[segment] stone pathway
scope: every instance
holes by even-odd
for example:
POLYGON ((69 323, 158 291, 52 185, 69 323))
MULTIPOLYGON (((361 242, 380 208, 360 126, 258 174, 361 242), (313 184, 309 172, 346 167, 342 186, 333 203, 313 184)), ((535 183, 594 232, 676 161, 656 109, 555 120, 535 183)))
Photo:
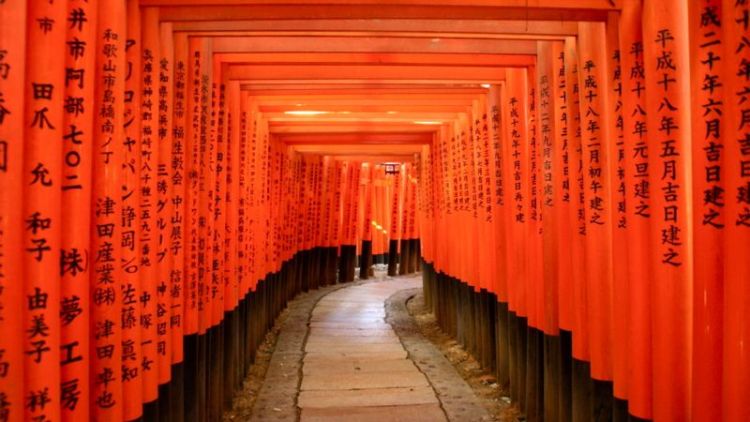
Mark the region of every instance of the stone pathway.
POLYGON ((298 403, 302 422, 329 421, 446 421, 445 415, 435 394, 427 379, 408 358, 406 351, 390 325, 384 321, 386 316, 384 302, 397 291, 419 287, 419 280, 412 278, 366 284, 339 290, 320 300, 313 311, 303 365, 303 375, 298 403))
POLYGON ((309 294, 290 303, 291 315, 283 324, 265 381, 253 410, 252 420, 379 422, 396 421, 425 422, 454 420, 469 421, 488 420, 488 416, 468 386, 436 348, 421 336, 415 326, 410 325, 404 304, 421 284, 421 279, 415 275, 376 281, 342 285, 309 294))
POLYGON ((299 420, 299 410, 297 402, 302 373, 302 360, 304 356, 304 346, 309 330, 309 321, 314 307, 322 297, 334 291, 352 286, 338 284, 301 294, 289 303, 287 311, 288 315, 279 328, 279 335, 261 388, 252 410, 250 421, 279 421, 290 422, 299 420))

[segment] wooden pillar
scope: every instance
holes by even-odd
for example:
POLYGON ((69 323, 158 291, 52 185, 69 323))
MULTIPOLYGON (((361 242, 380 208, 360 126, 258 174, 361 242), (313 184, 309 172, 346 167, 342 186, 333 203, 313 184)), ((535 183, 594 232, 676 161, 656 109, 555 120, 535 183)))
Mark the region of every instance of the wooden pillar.
MULTIPOLYGON (((23 374, 23 403, 24 419, 60 419, 61 409, 60 403, 53 399, 61 396, 59 365, 62 359, 60 336, 60 262, 55 252, 60 250, 62 229, 61 199, 64 122, 63 110, 65 65, 65 27, 54 22, 63 22, 67 16, 66 2, 29 1, 26 31, 26 62, 23 109, 15 108, 13 112, 24 115, 25 136, 22 143, 13 147, 23 147, 23 154, 13 152, 13 157, 24 161, 9 164, 22 166, 23 197, 13 198, 13 205, 21 208, 24 232, 22 239, 23 287, 22 337, 15 339, 15 347, 21 347, 24 353, 23 374), (45 397, 52 401, 44 405, 40 405, 45 397)), ((15 97, 8 106, 20 107, 21 101, 15 97)), ((73 348, 73 358, 77 358, 77 350, 73 348)))
POLYGON ((645 76, 642 28, 641 0, 625 3, 619 21, 620 60, 623 76, 623 129, 626 152, 626 172, 628 241, 630 245, 639 245, 628 249, 629 299, 630 308, 628 325, 631 339, 628 350, 630 370, 628 380, 628 409, 630 414, 637 417, 649 419, 652 413, 651 305, 652 301, 650 289, 652 275, 649 262, 651 251, 648 239, 653 211, 651 207, 652 188, 649 183, 649 146, 647 141, 645 76))
POLYGON ((390 205, 390 221, 389 238, 388 261, 388 276, 395 276, 398 272, 398 262, 399 260, 398 253, 400 237, 399 220, 399 213, 401 198, 401 188, 402 180, 399 173, 390 177, 392 184, 392 191, 390 205))
POLYGON ((643 31, 647 124, 648 131, 650 179, 652 189, 651 270, 654 277, 649 294, 655 299, 652 316, 653 384, 653 419, 666 421, 683 420, 689 417, 691 352, 690 327, 692 320, 692 229, 688 223, 692 218, 692 209, 689 203, 690 181, 688 164, 691 140, 688 19, 685 4, 677 1, 657 1, 645 0, 643 8, 643 31))
POLYGON ((579 46, 578 71, 580 90, 579 104, 582 136, 581 142, 584 171, 586 206, 586 266, 587 300, 589 307, 590 357, 592 378, 609 382, 612 378, 612 355, 611 322, 612 280, 611 229, 612 225, 611 186, 607 173, 611 160, 606 142, 611 136, 609 122, 611 114, 608 106, 609 90, 605 44, 594 41, 605 39, 604 23, 580 23, 579 28, 579 46))
POLYGON ((173 118, 172 111, 174 98, 173 93, 173 60, 172 29, 170 24, 165 23, 157 27, 159 39, 159 48, 155 52, 158 81, 155 85, 156 94, 154 96, 157 120, 155 142, 154 148, 159 150, 155 174, 156 184, 155 231, 155 264, 157 268, 156 310, 157 348, 159 375, 159 394, 160 420, 169 419, 170 382, 172 377, 172 336, 170 324, 171 320, 172 298, 171 280, 173 268, 170 240, 172 228, 172 217, 174 210, 172 185, 173 181, 169 169, 172 163, 172 141, 173 131, 172 122, 173 118))
MULTIPOLYGON (((95 110, 94 103, 96 63, 96 49, 89 47, 97 44, 97 6, 83 1, 68 1, 67 13, 74 21, 67 28, 66 44, 84 44, 83 51, 72 49, 66 51, 66 74, 63 137, 64 149, 61 217, 65 223, 62 228, 61 267, 61 346, 63 351, 75 352, 77 359, 63 356, 60 364, 61 380, 61 408, 63 420, 84 420, 90 418, 90 401, 89 368, 91 361, 90 353, 89 316, 91 268, 85 261, 90 254, 91 228, 91 189, 92 149, 94 140, 93 125, 95 110)), ((133 408, 138 415, 140 411, 140 397, 131 405, 123 404, 123 408, 133 408)))
POLYGON ((139 188, 140 194, 138 211, 140 215, 140 269, 139 273, 141 285, 141 333, 143 360, 141 367, 144 381, 143 400, 146 406, 144 417, 158 417, 158 399, 159 365, 157 323, 157 285, 158 269, 156 259, 156 203, 157 199, 156 174, 158 163, 158 59, 159 49, 158 8, 147 8, 142 11, 141 35, 142 43, 140 60, 136 62, 141 68, 140 99, 141 130, 140 147, 139 188))
POLYGON ((171 81, 173 85, 172 130, 171 161, 167 170, 171 176, 173 196, 169 199, 174 207, 170 221, 172 226, 169 235, 173 269, 170 275, 170 296, 172 300, 169 325, 172 333, 172 388, 170 388, 170 416, 176 420, 184 420, 185 398, 185 347, 184 343, 185 329, 186 287, 187 283, 186 244, 188 211, 187 194, 188 183, 187 166, 187 145, 186 131, 188 122, 187 117, 188 46, 185 34, 174 34, 168 33, 161 36, 172 36, 173 75, 171 81))
POLYGON ((543 354, 543 410, 542 414, 545 420, 558 420, 561 363, 559 331, 559 295, 560 261, 558 253, 560 241, 558 227, 560 223, 556 210, 561 204, 561 193, 556 183, 562 173, 559 168, 563 164, 555 159, 555 152, 560 148, 557 129, 559 101, 555 74, 559 75, 559 71, 555 66, 558 62, 558 56, 562 51, 562 42, 538 42, 537 47, 538 97, 538 121, 540 140, 539 156, 541 173, 540 186, 540 196, 542 219, 543 241, 542 247, 543 289, 541 295, 543 302, 541 329, 543 333, 542 344, 543 354))
POLYGON ((362 191, 363 197, 363 218, 360 227, 362 234, 360 270, 360 279, 368 279, 373 262, 373 226, 372 226, 374 211, 374 183, 375 171, 374 166, 370 163, 366 163, 363 176, 364 183, 362 191))
POLYGON ((199 396, 203 379, 199 377, 200 368, 198 360, 199 342, 199 307, 198 302, 199 284, 198 252, 200 247, 199 238, 199 213, 200 193, 199 189, 200 155, 200 119, 201 89, 201 44, 199 39, 178 36, 175 40, 177 53, 183 48, 187 49, 186 57, 187 62, 186 91, 185 163, 187 180, 185 198, 186 205, 185 262, 184 304, 185 360, 185 418, 192 420, 200 420, 199 396))
POLYGON ((587 292, 585 248, 587 235, 587 212, 585 172, 583 149, 583 130, 580 105, 582 86, 580 74, 578 49, 574 38, 565 38, 565 48, 566 78, 569 82, 566 88, 566 93, 571 103, 570 133, 572 134, 570 148, 571 178, 571 192, 572 204, 569 217, 573 232, 571 237, 572 281, 573 308, 572 323, 571 383, 571 417, 573 421, 589 420, 592 414, 590 369, 587 363, 590 358, 589 341, 589 324, 587 292))
POLYGON ((94 123, 94 157, 92 173, 93 184, 92 247, 93 253, 92 290, 91 295, 92 305, 93 363, 91 367, 91 377, 99 382, 92 384, 92 419, 121 420, 123 416, 122 358, 123 354, 121 325, 123 297, 121 293, 122 285, 120 258, 120 247, 123 233, 119 227, 122 204, 121 178, 123 162, 125 70, 126 4, 124 0, 105 5, 99 4, 98 9, 96 70, 99 74, 94 103, 98 111, 94 123))
POLYGON ((8 422, 21 422, 25 416, 25 406, 24 347, 19 347, 18 342, 24 335, 27 324, 24 314, 27 307, 25 294, 27 290, 23 275, 25 252, 18 245, 24 244, 25 217, 22 206, 27 178, 24 168, 25 137, 27 122, 24 116, 25 103, 32 98, 27 98, 26 49, 27 1, 10 1, 0 4, 0 38, 3 51, 0 55, 0 310, 0 332, 4 333, 0 338, 0 348, 3 352, 3 377, 0 377, 0 394, 5 398, 0 410, 6 414, 8 422))
POLYGON ((750 338, 750 326, 748 322, 750 289, 750 267, 746 259, 750 243, 750 110, 748 102, 750 48, 748 42, 750 8, 746 2, 723 1, 723 21, 724 55, 727 59, 723 64, 724 87, 731 87, 731 93, 726 93, 724 134, 733 134, 727 138, 723 166, 726 177, 725 191, 727 200, 724 272, 723 394, 723 419, 729 421, 741 421, 750 411, 750 405, 746 393, 750 387, 750 359, 747 353, 747 345, 750 338))
POLYGON ((713 419, 722 402, 723 318, 724 234, 726 223, 724 212, 726 193, 723 183, 726 179, 723 169, 725 134, 731 132, 731 128, 723 126, 725 97, 725 86, 733 86, 721 81, 725 55, 722 46, 722 1, 711 0, 688 4, 689 32, 691 41, 690 66, 692 145, 690 152, 692 156, 692 196, 695 257, 693 301, 694 313, 692 334, 693 358, 690 411, 694 421, 705 421, 713 419))
POLYGON ((619 14, 610 13, 606 25, 606 44, 607 70, 605 76, 608 82, 607 88, 609 92, 608 100, 605 106, 609 111, 608 120, 604 123, 608 125, 611 141, 606 145, 608 157, 608 170, 610 183, 611 209, 611 238, 612 294, 610 335, 612 343, 612 391, 615 401, 622 404, 629 397, 628 375, 630 365, 628 351, 630 340, 630 332, 628 328, 629 314, 631 307, 628 299, 630 280, 628 274, 629 263, 628 254, 630 247, 628 243, 627 187, 627 173, 632 170, 626 166, 626 148, 624 138, 622 64, 619 37, 619 14))
POLYGON ((141 117, 140 109, 141 87, 141 22, 138 1, 130 0, 127 3, 127 20, 125 49, 126 59, 126 66, 130 71, 125 74, 125 87, 123 124, 124 128, 123 143, 123 165, 121 175, 123 188, 120 224, 123 239, 121 251, 124 265, 122 276, 123 280, 122 300, 123 306, 122 331, 123 345, 123 392, 124 408, 123 417, 128 421, 142 416, 144 399, 143 392, 144 380, 142 366, 143 359, 142 346, 141 310, 140 253, 140 209, 141 117))

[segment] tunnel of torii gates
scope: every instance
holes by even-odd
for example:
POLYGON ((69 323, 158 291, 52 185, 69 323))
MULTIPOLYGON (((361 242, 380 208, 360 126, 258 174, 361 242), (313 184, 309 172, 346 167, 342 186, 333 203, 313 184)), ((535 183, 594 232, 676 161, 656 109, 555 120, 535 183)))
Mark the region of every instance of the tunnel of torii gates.
POLYGON ((219 420, 254 359, 255 351, 287 301, 302 291, 354 279, 357 256, 365 278, 373 261, 388 263, 391 274, 422 270, 426 299, 443 329, 464 344, 496 376, 530 420, 745 421, 750 413, 750 4, 743 0, 368 0, 315 2, 304 0, 0 0, 0 421, 219 420))

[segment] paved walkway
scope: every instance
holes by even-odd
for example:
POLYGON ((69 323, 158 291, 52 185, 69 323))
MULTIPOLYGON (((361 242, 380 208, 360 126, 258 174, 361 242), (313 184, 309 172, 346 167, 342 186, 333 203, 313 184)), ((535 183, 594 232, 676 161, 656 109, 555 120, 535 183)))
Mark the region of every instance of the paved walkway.
POLYGON ((301 409, 301 421, 446 421, 445 417, 434 391, 426 378, 408 358, 407 353, 390 325, 385 322, 385 301, 398 290, 419 287, 419 280, 411 278, 368 284, 342 289, 328 295, 318 302, 312 314, 303 363, 303 374, 298 404, 301 409))
POLYGON ((405 308, 405 302, 421 285, 421 278, 415 275, 327 287, 301 296, 289 304, 290 314, 281 326, 278 341, 250 420, 265 421, 390 422, 477 421, 488 420, 488 416, 469 387, 436 347, 422 337, 405 308))

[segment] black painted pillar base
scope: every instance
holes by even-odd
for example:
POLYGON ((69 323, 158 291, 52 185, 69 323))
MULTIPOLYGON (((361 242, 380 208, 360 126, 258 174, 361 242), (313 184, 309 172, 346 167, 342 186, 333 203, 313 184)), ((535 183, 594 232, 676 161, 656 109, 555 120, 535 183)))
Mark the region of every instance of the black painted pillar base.
POLYGON ((193 334, 184 337, 184 370, 185 378, 184 376, 185 386, 184 391, 185 399, 184 403, 185 407, 184 410, 185 420, 198 421, 200 413, 198 405, 199 385, 199 381, 198 374, 199 370, 198 363, 198 334, 193 334))
POLYGON ((396 276, 398 271, 398 240, 389 240, 388 265, 388 269, 387 274, 390 276, 396 276))
POLYGON ((546 334, 536 328, 529 326, 527 318, 518 314, 493 294, 484 290, 478 291, 467 283, 443 273, 438 273, 432 265, 422 262, 425 304, 434 314, 439 327, 469 351, 486 370, 494 372, 501 387, 509 393, 512 400, 519 406, 525 420, 530 421, 588 422, 593 421, 634 422, 647 422, 628 414, 627 401, 616 398, 613 394, 612 382, 595 380, 591 376, 589 363, 573 358, 572 333, 561 329, 558 335, 546 334))
POLYGON ((509 337, 509 313, 507 303, 497 302, 495 306, 496 310, 496 322, 495 326, 496 330, 495 338, 496 340, 496 375, 499 386, 504 389, 508 389, 510 382, 510 367, 509 369, 510 350, 508 341, 509 337))
POLYGON ((590 377, 590 367, 589 363, 574 358, 572 364, 572 419, 574 422, 581 421, 588 421, 593 419, 593 391, 594 390, 593 381, 590 377))
POLYGON ((630 419, 628 412, 628 405, 627 401, 615 397, 613 402, 612 413, 612 422, 628 422, 630 419))
POLYGON ((326 281, 326 285, 331 285, 336 284, 337 280, 338 256, 338 247, 328 247, 327 252, 326 267, 327 265, 326 274, 327 274, 326 281))
POLYGON ((497 320, 495 319, 497 302, 496 296, 488 291, 484 291, 483 300, 483 320, 481 325, 484 331, 484 340, 483 347, 484 349, 483 366, 495 374, 496 370, 496 324, 497 320))
POLYGON ((184 362, 180 362, 172 365, 171 370, 172 371, 171 378, 172 380, 169 392, 170 397, 169 400, 170 416, 172 421, 181 421, 185 420, 184 407, 184 391, 185 387, 184 370, 184 362))
POLYGON ((598 420, 611 421, 613 417, 613 404, 614 400, 613 391, 613 385, 611 381, 607 381, 593 380, 594 389, 593 402, 594 420, 598 420))
POLYGON ((363 240, 362 243, 361 255, 360 264, 360 271, 359 278, 364 280, 369 278, 371 272, 371 268, 373 264, 372 246, 372 242, 367 240, 363 240))
POLYGON ((561 339, 559 335, 553 335, 543 334, 543 398, 544 420, 553 421, 559 421, 560 403, 560 393, 559 388, 561 381, 562 355, 561 344, 561 339))
POLYGON ((398 271, 398 275, 404 275, 408 273, 408 263, 410 259, 410 245, 408 239, 400 239, 400 253, 398 271))
POLYGON ((171 407, 170 404, 170 383, 166 383, 158 386, 158 400, 159 415, 158 420, 161 422, 169 422, 171 417, 170 414, 171 407))
POLYGON ((143 413, 142 420, 145 422, 159 422, 159 402, 158 397, 157 399, 147 403, 143 404, 143 413))
POLYGON ((573 362, 572 353, 572 334, 570 331, 560 330, 560 348, 561 352, 560 373, 560 381, 558 391, 558 417, 561 422, 568 422, 572 421, 572 366, 573 362))
POLYGON ((410 249, 407 271, 409 274, 414 273, 420 270, 420 241, 419 239, 409 239, 409 251, 410 249))
POLYGON ((356 245, 341 245, 341 255, 339 265, 339 282, 350 282, 354 281, 355 276, 356 254, 356 245))
POLYGON ((543 418, 544 402, 543 404, 544 393, 542 359, 543 355, 543 335, 542 331, 527 325, 527 350, 526 359, 527 363, 526 374, 526 413, 528 421, 541 421, 543 418))

